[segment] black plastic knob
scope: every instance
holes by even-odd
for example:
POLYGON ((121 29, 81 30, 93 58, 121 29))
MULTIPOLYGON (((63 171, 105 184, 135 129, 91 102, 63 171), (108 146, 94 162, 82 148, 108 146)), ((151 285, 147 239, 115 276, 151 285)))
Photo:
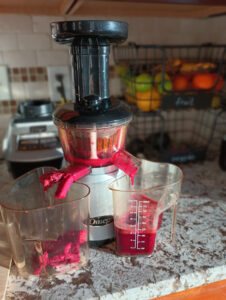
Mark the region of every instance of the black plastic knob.
POLYGON ((82 21, 77 21, 55 22, 51 23, 52 38, 57 42, 65 44, 66 43, 72 43, 75 39, 87 37, 92 38, 97 38, 102 39, 109 43, 118 43, 123 42, 127 39, 128 33, 128 24, 124 22, 115 21, 95 20, 80 20, 82 21))

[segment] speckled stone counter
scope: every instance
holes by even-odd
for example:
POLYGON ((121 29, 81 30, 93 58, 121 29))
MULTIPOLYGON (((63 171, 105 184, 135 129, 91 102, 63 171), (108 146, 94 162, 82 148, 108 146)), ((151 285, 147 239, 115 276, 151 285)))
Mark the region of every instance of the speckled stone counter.
POLYGON ((91 249, 89 265, 84 269, 57 276, 46 280, 38 278, 25 280, 17 274, 15 265, 11 269, 6 295, 6 299, 52 299, 56 300, 71 299, 149 299, 205 284, 221 280, 226 278, 225 240, 226 232, 226 173, 220 170, 216 162, 206 162, 202 164, 190 164, 182 167, 185 176, 183 184, 177 218, 176 239, 174 244, 169 243, 170 235, 171 212, 164 212, 163 223, 158 233, 156 245, 154 253, 149 257, 119 257, 114 254, 114 243, 100 249, 91 249))

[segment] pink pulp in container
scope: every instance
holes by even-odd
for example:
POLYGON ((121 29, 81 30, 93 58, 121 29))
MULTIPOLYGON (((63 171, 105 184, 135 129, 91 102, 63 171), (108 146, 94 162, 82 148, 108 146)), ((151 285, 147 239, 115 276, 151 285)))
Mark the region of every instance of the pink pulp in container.
POLYGON ((63 271, 64 267, 70 264, 70 267, 73 268, 77 267, 81 259, 80 254, 80 246, 87 241, 87 230, 83 230, 79 231, 75 230, 65 232, 62 236, 61 234, 56 241, 40 241, 40 246, 41 250, 36 248, 38 247, 37 241, 34 247, 34 252, 37 252, 33 256, 33 274, 39 274, 46 271, 50 268, 55 270, 59 272, 63 271))

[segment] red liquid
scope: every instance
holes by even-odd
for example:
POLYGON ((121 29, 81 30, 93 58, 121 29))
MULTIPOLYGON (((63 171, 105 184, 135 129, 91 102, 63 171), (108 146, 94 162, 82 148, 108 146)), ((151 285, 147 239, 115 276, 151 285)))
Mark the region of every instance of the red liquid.
MULTIPOLYGON (((133 204, 128 213, 120 218, 116 219, 114 223, 115 228, 116 244, 116 250, 119 255, 148 255, 152 253, 154 249, 157 230, 161 226, 162 218, 162 213, 159 217, 157 228, 153 228, 153 218, 154 218, 157 205, 157 202, 151 199, 144 195, 138 194, 133 195, 131 200, 137 200, 136 208, 133 204), (137 207, 139 210, 139 216, 137 213, 137 207), (143 204, 147 207, 142 207, 143 204)), ((133 201, 130 202, 133 203, 133 201)))
POLYGON ((103 159, 97 158, 99 159, 84 159, 70 156, 65 155, 65 159, 69 162, 73 162, 79 164, 87 165, 88 166, 97 167, 106 166, 112 164, 112 159, 111 157, 103 159))
POLYGON ((57 241, 40 241, 41 247, 41 255, 37 250, 39 249, 33 249, 36 253, 33 257, 34 270, 33 273, 36 274, 40 274, 43 270, 45 268, 63 269, 63 265, 64 266, 68 264, 73 264, 75 268, 80 261, 80 245, 87 241, 87 230, 78 231, 74 230, 75 231, 68 231, 58 237, 57 241), (40 254, 37 256, 37 251, 40 254))

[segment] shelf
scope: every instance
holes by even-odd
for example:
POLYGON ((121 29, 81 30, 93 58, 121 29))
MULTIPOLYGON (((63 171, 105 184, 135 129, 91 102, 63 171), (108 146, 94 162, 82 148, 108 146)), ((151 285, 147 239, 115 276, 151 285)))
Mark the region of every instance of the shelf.
POLYGON ((88 16, 123 17, 125 16, 130 17, 167 17, 202 18, 212 16, 226 14, 226 3, 222 0, 184 0, 182 5, 180 0, 143 0, 139 1, 131 0, 47 0, 38 0, 40 1, 32 0, 0 0, 0 13, 26 14, 39 15, 71 15, 88 16))
POLYGON ((126 0, 118 1, 90 0, 87 0, 76 10, 72 9, 68 14, 77 15, 89 15, 96 16, 101 15, 109 17, 114 16, 144 17, 174 17, 197 18, 202 18, 210 16, 215 15, 226 13, 226 5, 214 5, 187 4, 169 3, 169 1, 165 1, 166 3, 160 2, 162 3, 153 3, 154 1, 124 1, 126 0))

